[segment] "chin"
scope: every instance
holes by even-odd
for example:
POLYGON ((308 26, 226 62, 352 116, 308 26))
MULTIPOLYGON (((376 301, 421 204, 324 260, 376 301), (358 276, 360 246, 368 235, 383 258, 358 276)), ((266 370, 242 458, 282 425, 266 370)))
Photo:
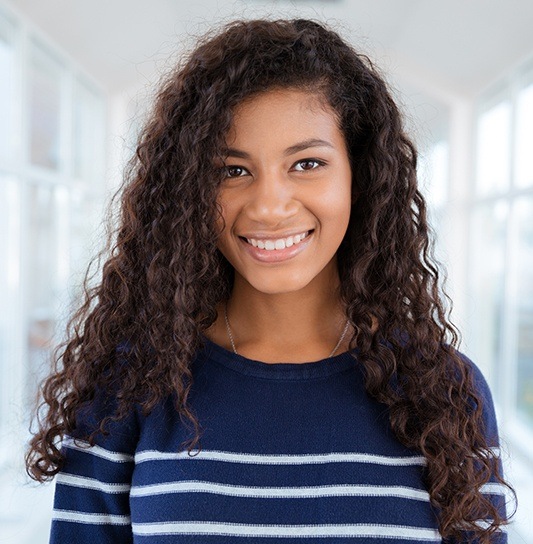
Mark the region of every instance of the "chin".
POLYGON ((300 278, 289 280, 287 278, 276 280, 272 278, 265 281, 258 281, 258 278, 254 278, 248 281, 253 288, 261 293, 274 295, 275 294, 283 294, 300 291, 306 287, 309 283, 309 279, 300 278))

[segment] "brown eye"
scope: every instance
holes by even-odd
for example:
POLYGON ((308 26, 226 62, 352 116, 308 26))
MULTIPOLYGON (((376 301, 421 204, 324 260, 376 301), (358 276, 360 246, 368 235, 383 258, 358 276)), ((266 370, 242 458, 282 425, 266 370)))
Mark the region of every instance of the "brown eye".
POLYGON ((247 170, 245 168, 238 166, 226 166, 225 169, 225 173, 226 177, 232 178, 241 177, 249 174, 247 170))
POLYGON ((294 170, 299 171, 306 171, 313 170, 319 167, 319 166, 323 166, 325 163, 322 162, 315 159, 303 159, 305 160, 298 161, 294 166, 294 170))

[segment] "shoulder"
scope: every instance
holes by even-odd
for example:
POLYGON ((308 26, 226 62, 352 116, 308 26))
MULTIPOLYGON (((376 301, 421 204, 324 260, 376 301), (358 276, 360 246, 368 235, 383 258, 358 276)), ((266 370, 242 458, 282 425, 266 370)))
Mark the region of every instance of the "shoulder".
POLYGON ((68 433, 68 438, 81 442, 95 444, 111 451, 125 451, 134 450, 139 433, 141 414, 139 407, 135 404, 125 409, 121 406, 120 399, 122 395, 123 371, 128 364, 128 346, 124 342, 117 347, 116 366, 109 370, 109 375, 99 383, 95 383, 87 398, 80 403, 75 413, 75 418, 68 433))
POLYGON ((463 363, 467 373, 471 378, 475 391, 482 399, 492 403, 492 394, 487 381, 480 367, 475 363, 466 355, 459 351, 455 351, 463 363))
POLYGON ((109 451, 131 452, 135 450, 139 434, 139 414, 136 407, 132 407, 125 415, 121 416, 116 412, 117 404, 116 398, 99 391, 93 400, 84 404, 77 414, 74 427, 67 438, 67 442, 71 439, 81 442, 97 445, 109 451))
POLYGON ((464 364, 468 378, 470 378, 474 395, 472 399, 473 409, 480 405, 482 416, 482 421, 484 426, 484 430, 489 442, 495 445, 498 443, 498 433, 497 422, 492 392, 484 375, 478 365, 462 352, 456 351, 457 354, 464 364))

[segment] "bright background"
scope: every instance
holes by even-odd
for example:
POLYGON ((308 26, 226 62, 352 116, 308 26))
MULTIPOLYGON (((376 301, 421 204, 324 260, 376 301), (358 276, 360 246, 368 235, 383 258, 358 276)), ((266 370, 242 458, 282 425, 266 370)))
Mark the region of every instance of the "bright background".
POLYGON ((186 47, 213 24, 239 17, 304 16, 329 22, 380 66, 405 110, 407 125, 421 152, 420 174, 438 239, 437 254, 449 272, 448 290, 454 301, 453 317, 463 334, 462 350, 481 367, 491 386, 497 407, 507 474, 518 493, 520 507, 510 531, 510 544, 533 543, 533 152, 533 2, 529 0, 345 0, 282 2, 196 0, 192 5, 184 0, 0 0, 0 543, 39 544, 47 542, 53 486, 36 486, 25 479, 21 463, 32 403, 39 379, 44 375, 51 346, 62 333, 67 313, 79 300, 81 279, 90 258, 103 244, 102 216, 111 194, 117 186, 157 80, 186 47))

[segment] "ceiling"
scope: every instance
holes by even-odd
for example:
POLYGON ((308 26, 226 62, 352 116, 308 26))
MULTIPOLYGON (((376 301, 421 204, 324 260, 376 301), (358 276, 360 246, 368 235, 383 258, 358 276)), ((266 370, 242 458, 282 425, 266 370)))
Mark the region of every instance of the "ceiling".
POLYGON ((194 43, 194 38, 216 24, 239 17, 284 16, 299 16, 316 18, 334 25, 359 48, 368 53, 387 71, 396 72, 408 71, 418 77, 457 94, 471 96, 476 94, 517 62, 533 53, 533 0, 335 0, 282 2, 195 0, 43 0, 0 0, 31 21, 87 71, 110 93, 152 82, 180 51, 194 43))

